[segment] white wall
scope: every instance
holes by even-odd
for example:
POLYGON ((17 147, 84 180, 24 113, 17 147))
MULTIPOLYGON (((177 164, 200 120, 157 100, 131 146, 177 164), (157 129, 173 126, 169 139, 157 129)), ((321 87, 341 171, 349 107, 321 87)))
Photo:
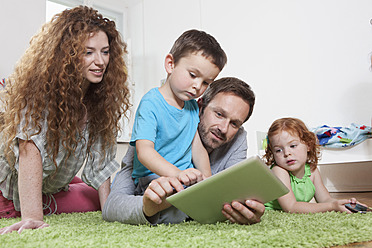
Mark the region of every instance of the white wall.
MULTIPOLYGON (((250 155, 257 152, 256 131, 265 131, 274 119, 286 116, 293 116, 303 119, 311 128, 323 124, 345 126, 353 122, 370 125, 371 121, 372 91, 372 77, 370 69, 370 54, 372 50, 372 27, 369 22, 372 17, 372 1, 368 0, 353 1, 349 0, 213 0, 110 0, 110 2, 102 1, 101 5, 114 8, 127 14, 128 21, 123 23, 125 40, 130 41, 132 58, 131 82, 135 92, 133 100, 134 110, 143 94, 153 87, 158 86, 166 76, 163 64, 165 56, 178 36, 186 30, 193 28, 202 29, 215 36, 228 55, 228 64, 219 76, 237 76, 251 85, 257 96, 257 101, 253 115, 245 125, 248 132, 250 155)), ((40 28, 45 19, 45 0, 33 0, 6 1, 2 0, 0 4, 0 26, 2 54, 0 62, 0 77, 7 77, 12 71, 16 62, 24 52, 32 35, 40 28)), ((94 0, 94 4, 100 4, 100 0, 94 0)))
POLYGON ((325 124, 333 126, 346 126, 353 122, 370 126, 372 111, 372 77, 370 69, 370 54, 372 50, 372 27, 370 23, 372 16, 372 1, 368 0, 351 1, 347 0, 235 0, 231 1, 223 0, 142 0, 133 14, 143 15, 142 28, 143 35, 140 41, 144 47, 132 53, 142 53, 142 76, 140 70, 134 75, 136 87, 136 103, 147 90, 158 85, 165 76, 163 64, 165 56, 178 36, 187 29, 196 28, 202 29, 213 35, 220 43, 228 55, 228 64, 219 76, 234 76, 242 79, 251 85, 257 96, 257 100, 253 116, 245 125, 249 138, 249 156, 257 153, 256 131, 266 131, 274 119, 286 116, 300 117, 310 128, 325 124))
POLYGON ((153 87, 160 86, 160 81, 166 77, 164 66, 164 58, 171 48, 176 38, 184 31, 191 28, 195 28, 200 29, 200 15, 199 0, 170 0, 152 1, 140 0, 128 8, 128 24, 131 42, 133 73, 132 79, 135 86, 134 107, 134 112, 142 96, 153 87))
POLYGON ((0 0, 0 45, 1 49, 0 72, 0 79, 8 77, 13 71, 15 64, 27 48, 31 38, 41 27, 41 26, 45 21, 45 0, 37 0, 29 1, 25 0, 11 1, 0 0))
MULTIPOLYGON (((0 65, 0 78, 8 77, 13 71, 15 65, 29 45, 29 42, 32 36, 38 32, 44 22, 51 20, 46 20, 46 0, 20 0, 14 1, 0 0, 0 32, 1 36, 0 43, 2 50, 0 65)), ((139 0, 89 0, 90 5, 98 6, 104 9, 110 9, 119 13, 120 14, 125 12, 127 7, 139 0)), ((123 23, 117 23, 118 26, 123 27, 124 31, 128 30, 126 20, 121 20, 123 23)), ((70 4, 79 5, 81 1, 77 0, 65 0, 70 4)), ((64 0, 59 0, 62 4, 64 0)), ((126 36, 125 31, 124 34, 126 36)))

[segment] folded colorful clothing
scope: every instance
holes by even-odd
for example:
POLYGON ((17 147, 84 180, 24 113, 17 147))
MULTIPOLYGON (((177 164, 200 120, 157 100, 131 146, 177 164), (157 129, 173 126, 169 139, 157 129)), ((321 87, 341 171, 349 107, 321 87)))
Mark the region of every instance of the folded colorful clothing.
POLYGON ((320 145, 329 148, 341 148, 353 146, 360 143, 368 138, 372 138, 371 127, 363 125, 358 125, 353 123, 348 127, 331 127, 326 125, 320 126, 311 130, 313 132, 317 135, 320 145))
POLYGON ((3 78, 0 82, 0 86, 1 88, 5 88, 7 79, 5 78, 3 78))

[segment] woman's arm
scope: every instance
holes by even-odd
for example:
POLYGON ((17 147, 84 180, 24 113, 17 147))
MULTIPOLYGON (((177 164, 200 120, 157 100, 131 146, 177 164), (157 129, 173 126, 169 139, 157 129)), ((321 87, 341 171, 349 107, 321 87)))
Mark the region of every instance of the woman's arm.
POLYGON ((38 149, 35 144, 31 141, 20 141, 19 148, 19 161, 18 182, 20 202, 21 208, 22 220, 33 219, 43 221, 42 198, 42 165, 40 153, 38 149))
POLYGON ((23 229, 36 229, 45 227, 49 225, 43 222, 42 193, 42 163, 40 153, 35 144, 31 141, 27 141, 19 140, 19 160, 18 183, 19 194, 21 210, 22 221, 5 228, 0 229, 0 234, 2 234, 14 231, 21 233, 23 229))

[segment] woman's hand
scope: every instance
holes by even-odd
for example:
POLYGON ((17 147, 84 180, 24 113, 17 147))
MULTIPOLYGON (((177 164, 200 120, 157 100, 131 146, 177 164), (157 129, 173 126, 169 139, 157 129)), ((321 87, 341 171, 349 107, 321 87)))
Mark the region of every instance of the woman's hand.
POLYGON ((14 224, 10 226, 5 227, 0 229, 0 233, 1 235, 4 234, 9 233, 13 231, 18 231, 19 235, 24 229, 39 229, 50 226, 49 225, 43 221, 37 220, 33 220, 29 219, 31 220, 23 220, 14 224))

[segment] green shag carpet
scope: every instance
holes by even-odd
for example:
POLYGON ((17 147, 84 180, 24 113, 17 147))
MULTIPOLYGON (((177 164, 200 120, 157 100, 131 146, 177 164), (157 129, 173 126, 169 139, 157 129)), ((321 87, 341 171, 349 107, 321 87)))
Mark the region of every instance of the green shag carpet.
MULTIPOLYGON (((292 214, 276 211, 266 211, 262 219, 261 223, 249 226, 244 226, 225 222, 212 225, 200 224, 196 222, 186 222, 181 224, 152 226, 146 225, 130 225, 102 221, 101 212, 80 213, 45 216, 45 220, 51 227, 38 230, 24 230, 21 235, 15 232, 0 236, 0 247, 50 247, 54 248, 61 247, 128 247, 198 247, 325 247, 372 240, 372 213, 362 214, 349 214, 332 212, 312 214, 292 214)), ((0 228, 12 224, 20 220, 21 219, 0 219, 0 228)))

